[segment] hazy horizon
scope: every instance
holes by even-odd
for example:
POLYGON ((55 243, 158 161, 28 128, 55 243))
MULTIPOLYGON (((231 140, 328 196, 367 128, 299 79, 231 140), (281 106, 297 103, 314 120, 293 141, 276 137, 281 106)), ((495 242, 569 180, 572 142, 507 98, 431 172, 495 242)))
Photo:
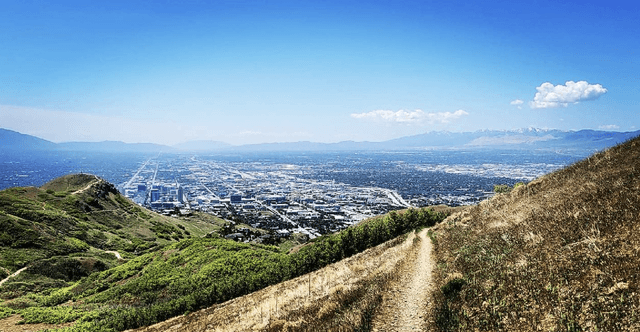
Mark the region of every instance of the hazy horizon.
POLYGON ((234 145, 305 141, 328 143, 347 141, 382 141, 434 131, 469 132, 480 130, 508 130, 531 127, 571 130, 637 131, 640 127, 637 96, 640 90, 637 34, 640 4, 623 1, 603 3, 590 1, 520 3, 455 1, 442 3, 373 1, 365 3, 278 1, 274 2, 169 2, 153 5, 120 1, 93 3, 66 0, 58 3, 9 1, 0 14, 0 48, 0 127, 56 142, 103 141, 173 145, 196 140, 214 140, 234 145))
MULTIPOLYGON (((630 131, 625 131, 605 129, 592 129, 588 128, 567 130, 563 130, 551 128, 538 128, 530 127, 505 130, 495 130, 481 129, 474 131, 457 132, 445 131, 432 131, 387 139, 379 141, 370 141, 362 140, 360 141, 348 140, 333 142, 300 141, 280 142, 269 142, 236 144, 215 140, 197 140, 185 141, 173 144, 167 144, 148 142, 128 142, 114 138, 114 139, 86 141, 61 141, 59 142, 47 140, 48 141, 57 144, 113 143, 136 144, 153 144, 181 149, 185 148, 188 150, 210 150, 213 144, 217 144, 220 149, 256 145, 271 145, 304 143, 317 144, 337 144, 353 142, 356 143, 373 143, 371 144, 390 142, 396 140, 424 135, 441 134, 471 134, 488 132, 497 133, 505 132, 506 136, 495 137, 494 141, 487 141, 488 137, 483 137, 484 141, 480 145, 485 146, 497 145, 503 144, 515 146, 529 142, 550 140, 549 136, 540 137, 530 133, 535 132, 539 133, 562 132, 566 133, 593 130, 594 132, 623 134, 640 132, 640 130, 630 131)), ((40 137, 31 135, 5 128, 0 128, 0 130, 8 130, 27 135, 41 139, 47 139, 40 137)))

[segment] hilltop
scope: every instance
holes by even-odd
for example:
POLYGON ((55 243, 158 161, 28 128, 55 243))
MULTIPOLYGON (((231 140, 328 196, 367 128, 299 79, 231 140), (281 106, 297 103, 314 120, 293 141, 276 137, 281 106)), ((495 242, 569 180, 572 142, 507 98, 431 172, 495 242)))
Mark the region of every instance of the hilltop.
POLYGON ((0 297, 6 300, 16 298, 29 293, 60 287, 96 272, 117 266, 124 261, 155 250, 165 245, 193 236, 202 236, 219 227, 211 223, 186 221, 159 215, 138 206, 121 195, 112 184, 94 175, 79 174, 65 176, 54 180, 41 187, 19 187, 0 191, 0 280, 24 267, 24 273, 5 281, 0 292, 0 297))
POLYGON ((436 280, 441 290, 434 295, 437 305, 434 311, 438 328, 445 331, 492 330, 515 331, 636 331, 640 330, 640 302, 638 265, 640 254, 640 138, 635 138, 615 147, 596 154, 575 164, 514 189, 509 193, 499 194, 463 212, 455 213, 433 229, 432 235, 437 263, 436 280))

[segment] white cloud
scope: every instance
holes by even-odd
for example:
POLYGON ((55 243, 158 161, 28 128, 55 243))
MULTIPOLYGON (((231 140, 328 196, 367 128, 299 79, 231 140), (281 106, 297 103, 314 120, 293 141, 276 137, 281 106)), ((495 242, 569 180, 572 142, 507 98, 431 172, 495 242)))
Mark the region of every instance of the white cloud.
POLYGON ((601 84, 590 84, 585 81, 573 82, 575 81, 568 81, 563 85, 554 85, 548 82, 544 83, 538 87, 536 87, 537 92, 534 97, 534 100, 529 103, 532 108, 553 108, 562 106, 566 107, 572 103, 577 103, 581 101, 595 100, 608 91, 601 84))
POLYGON ((381 122, 394 123, 415 124, 426 123, 430 124, 437 123, 447 123, 470 113, 463 110, 459 110, 454 112, 449 112, 427 113, 419 109, 414 111, 399 110, 394 112, 389 110, 378 110, 369 112, 357 113, 351 114, 351 117, 357 119, 369 120, 381 122))
POLYGON ((599 129, 604 130, 615 130, 620 128, 619 126, 614 124, 609 124, 611 125, 603 125, 599 126, 599 129))
POLYGON ((524 102, 523 100, 517 99, 510 102, 511 105, 516 105, 518 109, 522 109, 522 106, 521 106, 524 102))

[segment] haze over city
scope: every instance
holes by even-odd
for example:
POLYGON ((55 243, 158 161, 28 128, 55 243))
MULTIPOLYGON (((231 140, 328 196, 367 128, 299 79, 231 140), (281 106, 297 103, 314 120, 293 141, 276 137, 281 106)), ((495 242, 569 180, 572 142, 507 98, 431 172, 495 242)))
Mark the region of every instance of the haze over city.
POLYGON ((640 129, 638 113, 640 28, 640 4, 628 1, 535 2, 403 1, 338 2, 334 1, 228 1, 104 2, 64 1, 53 4, 42 1, 7 1, 0 16, 0 126, 56 142, 118 140, 131 143, 140 142, 175 144, 191 140, 215 140, 235 144, 306 141, 323 142, 384 140, 431 131, 467 131, 532 127, 568 130, 589 129, 632 131, 640 129))

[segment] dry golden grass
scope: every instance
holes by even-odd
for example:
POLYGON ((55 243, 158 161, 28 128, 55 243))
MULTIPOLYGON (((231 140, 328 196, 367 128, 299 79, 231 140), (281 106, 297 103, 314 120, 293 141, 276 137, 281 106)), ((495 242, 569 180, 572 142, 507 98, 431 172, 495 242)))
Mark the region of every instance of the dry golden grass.
POLYGON ((398 266, 414 245, 415 234, 411 233, 408 237, 402 237, 392 240, 314 272, 299 277, 188 315, 176 317, 164 322, 135 330, 140 332, 171 331, 286 331, 304 330, 327 331, 348 331, 357 328, 371 314, 380 298, 380 291, 393 275, 392 271, 398 266), (345 304, 354 305, 347 310, 343 310, 345 304))
POLYGON ((423 310, 428 304, 432 287, 431 277, 433 269, 432 250, 431 242, 427 237, 427 229, 420 231, 414 241, 416 245, 414 250, 408 254, 403 264, 399 264, 393 273, 394 277, 384 291, 382 302, 375 314, 372 326, 372 331, 402 331, 425 330, 427 322, 432 318, 423 310))
POLYGON ((499 194, 466 211, 456 213, 434 228, 435 250, 439 267, 435 275, 439 285, 445 287, 436 296, 439 305, 437 310, 439 329, 449 331, 484 330, 531 331, 640 331, 640 296, 638 290, 640 277, 640 139, 635 139, 595 155, 571 166, 540 178, 507 194, 499 194), (446 278, 453 273, 459 273, 458 278, 446 278))

